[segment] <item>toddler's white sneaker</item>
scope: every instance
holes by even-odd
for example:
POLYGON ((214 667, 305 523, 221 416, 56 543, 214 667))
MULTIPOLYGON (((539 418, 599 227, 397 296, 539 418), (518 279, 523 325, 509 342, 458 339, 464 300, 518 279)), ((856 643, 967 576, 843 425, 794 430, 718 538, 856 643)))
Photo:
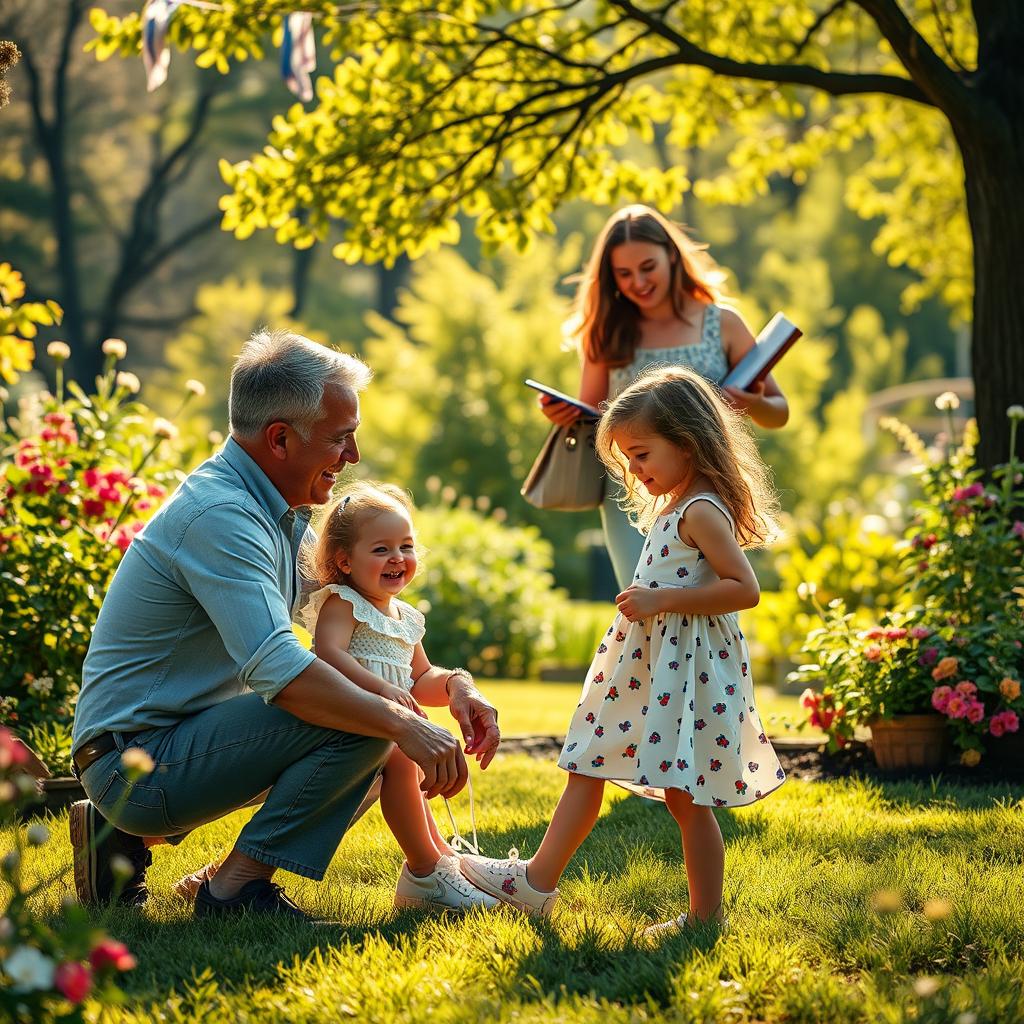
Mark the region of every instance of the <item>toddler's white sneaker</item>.
POLYGON ((478 906, 490 908, 496 906, 498 901, 469 882, 460 871, 458 857, 441 857, 431 874, 420 878, 409 871, 407 864, 403 864, 398 881, 393 905, 397 909, 415 908, 420 909, 466 911, 478 906))
POLYGON ((550 916, 558 898, 558 889, 546 892, 534 888, 527 879, 527 862, 519 860, 517 852, 511 851, 508 859, 495 859, 472 855, 462 855, 459 862, 462 873, 478 888, 517 909, 532 916, 550 916))

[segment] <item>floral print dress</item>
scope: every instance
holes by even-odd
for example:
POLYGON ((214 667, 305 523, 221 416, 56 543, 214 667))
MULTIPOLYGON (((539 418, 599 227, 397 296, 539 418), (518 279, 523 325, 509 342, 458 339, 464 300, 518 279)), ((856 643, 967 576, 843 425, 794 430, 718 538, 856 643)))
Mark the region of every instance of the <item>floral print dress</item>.
MULTIPOLYGON (((575 773, 631 784, 649 796, 660 796, 667 787, 691 793, 697 805, 740 806, 754 802, 780 786, 786 776, 762 727, 754 702, 748 650, 735 613, 714 616, 668 613, 634 623, 617 614, 595 654, 558 763, 562 768, 575 773)), ((696 587, 718 579, 701 552, 681 542, 678 525, 694 501, 709 501, 722 511, 735 528, 726 504, 716 495, 702 492, 658 517, 649 533, 633 578, 636 585, 651 587, 696 587)))

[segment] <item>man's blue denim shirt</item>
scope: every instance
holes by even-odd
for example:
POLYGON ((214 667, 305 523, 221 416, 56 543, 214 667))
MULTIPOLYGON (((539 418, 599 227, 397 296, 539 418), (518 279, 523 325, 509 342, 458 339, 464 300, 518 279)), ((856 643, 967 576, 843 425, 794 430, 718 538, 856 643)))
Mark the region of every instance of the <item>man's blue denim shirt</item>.
POLYGON ((74 748, 106 731, 131 732, 169 725, 250 689, 269 701, 316 658, 295 637, 290 624, 302 598, 297 555, 308 533, 309 509, 290 509, 279 491, 237 442, 229 438, 222 450, 194 470, 130 545, 115 574, 101 608, 83 668, 83 682, 76 709, 73 737, 74 748))

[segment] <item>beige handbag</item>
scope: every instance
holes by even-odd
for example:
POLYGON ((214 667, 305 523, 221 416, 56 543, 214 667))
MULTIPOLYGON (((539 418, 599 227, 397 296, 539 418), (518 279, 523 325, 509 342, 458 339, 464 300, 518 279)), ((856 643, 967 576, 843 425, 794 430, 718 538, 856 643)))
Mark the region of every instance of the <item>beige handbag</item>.
POLYGON ((580 419, 566 426, 555 426, 548 435, 523 484, 521 492, 527 502, 540 509, 577 511, 600 507, 604 492, 605 470, 596 453, 595 444, 597 421, 580 419))

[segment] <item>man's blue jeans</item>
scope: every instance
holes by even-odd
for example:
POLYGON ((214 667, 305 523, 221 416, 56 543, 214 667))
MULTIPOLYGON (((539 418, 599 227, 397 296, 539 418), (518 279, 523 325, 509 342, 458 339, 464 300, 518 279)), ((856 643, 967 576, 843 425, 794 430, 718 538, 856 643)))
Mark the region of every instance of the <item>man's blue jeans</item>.
POLYGON ((110 751, 87 768, 81 779, 85 791, 100 813, 123 831, 141 836, 177 838, 242 806, 269 788, 265 801, 241 831, 235 848, 256 860, 317 880, 321 879, 355 813, 392 748, 389 741, 313 726, 252 694, 232 698, 170 726, 137 733, 126 746, 141 748, 155 760, 155 770, 130 787, 120 763, 120 750, 110 751))

